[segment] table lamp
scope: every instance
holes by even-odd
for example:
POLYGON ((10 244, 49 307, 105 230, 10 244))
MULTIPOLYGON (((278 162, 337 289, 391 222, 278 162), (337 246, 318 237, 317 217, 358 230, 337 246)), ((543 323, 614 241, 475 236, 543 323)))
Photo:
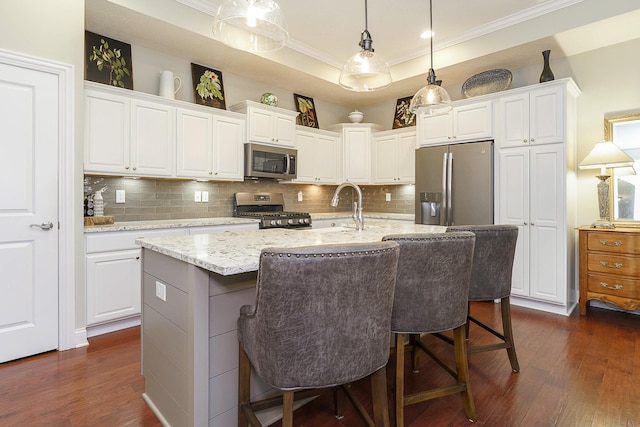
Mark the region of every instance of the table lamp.
POLYGON ((601 172, 597 177, 600 181, 597 186, 598 192, 599 211, 600 219, 594 222, 591 226, 593 228, 615 228, 608 218, 609 185, 607 181, 610 176, 606 174, 606 169, 622 167, 633 166, 634 160, 612 142, 606 141, 596 144, 590 152, 579 165, 579 169, 595 169, 600 168, 601 172))

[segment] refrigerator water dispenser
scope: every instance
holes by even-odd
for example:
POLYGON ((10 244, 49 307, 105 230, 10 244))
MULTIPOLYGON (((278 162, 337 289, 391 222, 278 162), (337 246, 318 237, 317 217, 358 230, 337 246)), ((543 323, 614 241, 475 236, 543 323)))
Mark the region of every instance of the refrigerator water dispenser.
POLYGON ((440 224, 440 209, 441 205, 442 193, 438 192, 420 192, 421 210, 421 224, 438 225, 440 224))

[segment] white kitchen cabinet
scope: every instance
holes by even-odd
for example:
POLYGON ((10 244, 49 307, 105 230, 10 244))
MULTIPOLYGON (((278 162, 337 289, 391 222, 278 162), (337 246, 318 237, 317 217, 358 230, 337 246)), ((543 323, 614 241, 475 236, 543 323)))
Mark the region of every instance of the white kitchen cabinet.
POLYGON ((565 90, 562 85, 551 83, 546 84, 539 88, 499 98, 497 106, 497 125, 501 147, 505 148, 527 145, 535 145, 562 142, 565 136, 565 117, 564 94, 565 90))
POLYGON ((251 101, 244 101, 244 102, 231 106, 229 110, 246 114, 247 137, 248 141, 281 146, 293 147, 295 143, 295 136, 297 112, 292 111, 251 101))
POLYGON ((563 100, 563 111, 559 113, 563 121, 560 142, 549 144, 520 144, 516 147, 503 145, 502 132, 498 136, 498 173, 497 177, 498 223, 518 225, 519 233, 514 264, 511 300, 514 304, 566 315, 570 314, 577 302, 577 289, 575 277, 575 240, 572 231, 576 226, 575 173, 576 168, 574 155, 576 118, 575 112, 577 89, 571 80, 556 82, 563 100))
POLYGON ((452 110, 445 114, 431 116, 423 114, 418 114, 417 119, 417 124, 418 142, 419 146, 425 146, 456 142, 474 141, 493 138, 493 102, 489 101, 455 105, 452 110))
POLYGON ((85 172, 112 175, 124 175, 170 177, 175 175, 175 111, 173 106, 144 99, 133 98, 126 90, 106 86, 103 88, 85 82, 85 147, 84 168, 85 172))
POLYGON ((371 150, 372 134, 381 129, 378 125, 367 123, 360 123, 358 124, 341 124, 333 126, 331 130, 340 132, 342 140, 343 172, 343 180, 360 184, 371 184, 371 150))
POLYGON ((416 132, 414 128, 409 128, 376 133, 373 138, 372 155, 372 172, 374 184, 403 184, 415 182, 415 164, 416 132))
POLYGON ((85 254, 86 312, 88 326, 94 328, 87 333, 92 336, 130 326, 139 322, 141 307, 140 297, 141 293, 141 248, 134 243, 137 238, 170 235, 181 235, 186 234, 186 230, 182 228, 171 229, 104 232, 98 233, 85 233, 85 254))
POLYGON ((245 121, 243 117, 233 113, 217 114, 189 109, 179 108, 177 112, 177 176, 183 178, 209 179, 216 180, 244 180, 244 169, 243 147, 245 127, 245 121))
POLYGON ((292 182, 299 183, 328 184, 337 184, 340 179, 341 162, 340 159, 340 137, 334 132, 311 129, 298 126, 296 133, 296 148, 298 152, 297 161, 297 178, 292 182))

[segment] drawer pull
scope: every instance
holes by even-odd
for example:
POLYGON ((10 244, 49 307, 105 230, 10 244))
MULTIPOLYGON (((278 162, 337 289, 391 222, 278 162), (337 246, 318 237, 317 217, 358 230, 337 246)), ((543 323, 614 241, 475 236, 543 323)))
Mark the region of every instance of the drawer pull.
POLYGON ((621 263, 617 263, 617 262, 612 265, 609 265, 609 262, 605 261, 600 261, 600 264, 605 267, 617 269, 623 267, 623 264, 621 263))
POLYGON ((619 290, 623 288, 623 286, 619 284, 617 284, 613 286, 608 285, 606 282, 600 282, 600 286, 607 289, 614 290, 619 290))
POLYGON ((611 242, 607 240, 600 240, 600 242, 601 244, 606 246, 617 247, 622 246, 622 242, 620 241, 615 241, 611 242))

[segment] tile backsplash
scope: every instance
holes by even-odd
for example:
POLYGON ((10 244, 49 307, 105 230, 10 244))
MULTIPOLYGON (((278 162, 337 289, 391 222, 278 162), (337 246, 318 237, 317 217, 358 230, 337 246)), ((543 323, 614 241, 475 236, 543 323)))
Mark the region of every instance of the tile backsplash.
MULTIPOLYGON (((337 186, 332 184, 323 186, 308 184, 280 184, 274 181, 266 180, 239 182, 203 182, 184 180, 140 179, 100 176, 85 176, 85 193, 92 193, 106 186, 107 190, 103 192, 104 204, 104 216, 115 216, 115 222, 169 219, 177 219, 233 216, 233 195, 237 192, 279 192, 285 195, 285 210, 315 213, 350 211, 355 193, 350 189, 342 190, 339 206, 335 208, 330 207, 330 201, 337 186), (209 202, 194 202, 195 191, 207 191, 209 195, 209 202), (115 190, 125 190, 125 203, 116 203, 115 190), (303 201, 298 201, 298 192, 302 192, 303 201)), ((363 194, 363 208, 365 212, 414 213, 414 185, 372 185, 361 187, 363 194), (386 193, 390 193, 391 201, 386 201, 386 193)))

